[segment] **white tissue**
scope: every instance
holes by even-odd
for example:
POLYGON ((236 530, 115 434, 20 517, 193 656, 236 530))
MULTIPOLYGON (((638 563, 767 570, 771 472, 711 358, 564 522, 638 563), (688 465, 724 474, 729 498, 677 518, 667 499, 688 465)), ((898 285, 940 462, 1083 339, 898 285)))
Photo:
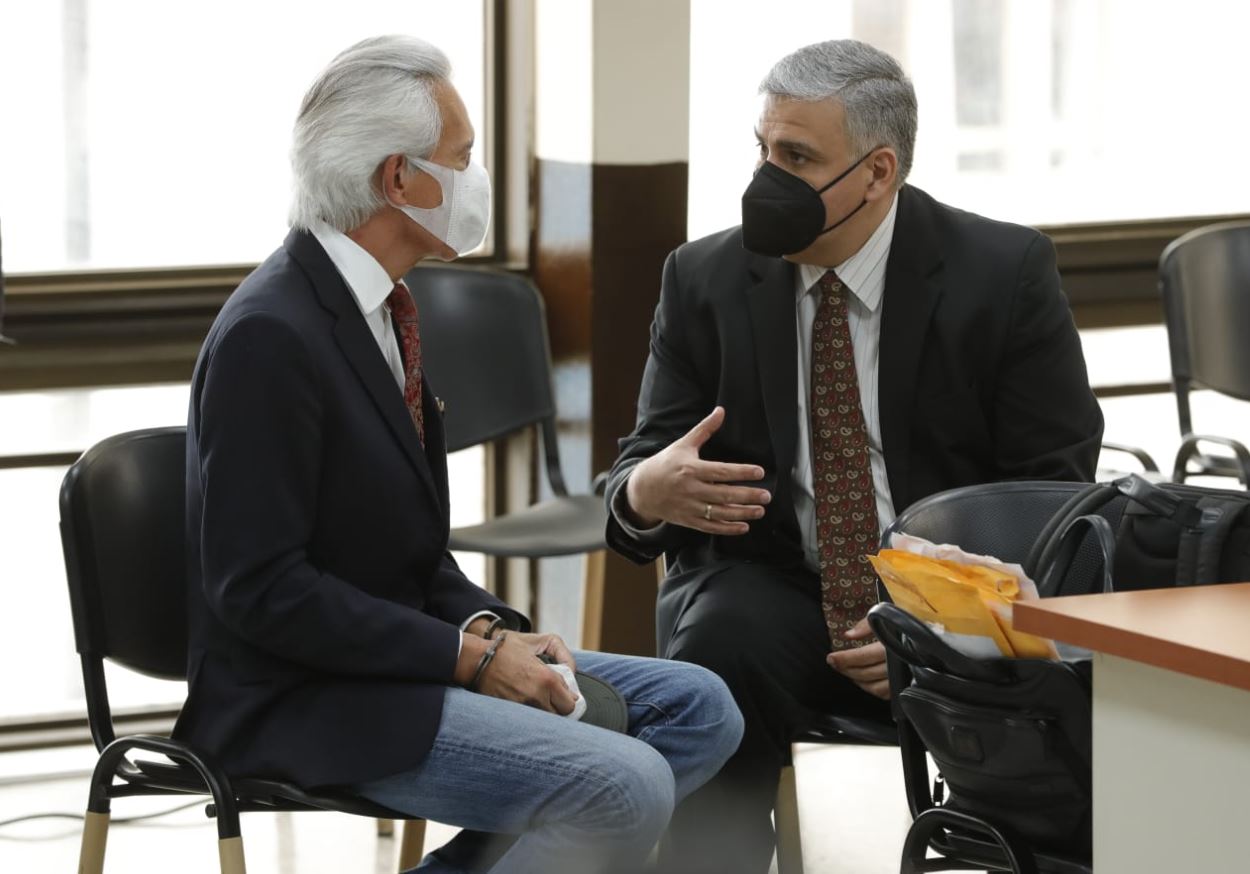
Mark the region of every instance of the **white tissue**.
POLYGON ((576 696, 575 708, 567 717, 578 721, 585 713, 587 706, 585 697, 580 694, 573 670, 565 664, 552 663, 547 666, 559 675, 564 681, 568 689, 576 696))

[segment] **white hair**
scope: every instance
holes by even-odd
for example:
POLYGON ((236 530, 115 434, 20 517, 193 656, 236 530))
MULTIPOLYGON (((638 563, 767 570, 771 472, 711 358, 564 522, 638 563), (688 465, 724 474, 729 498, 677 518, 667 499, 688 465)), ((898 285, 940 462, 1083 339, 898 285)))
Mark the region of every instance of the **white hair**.
POLYGON ((863 42, 848 39, 822 42, 803 47, 778 61, 760 84, 760 94, 804 101, 838 100, 844 108, 847 138, 856 158, 880 146, 891 146, 898 158, 897 184, 901 186, 911 169, 917 126, 917 103, 913 86, 896 60, 886 53, 863 42))
POLYGON ((292 227, 306 229, 319 220, 344 233, 359 226, 385 204, 373 181, 379 167, 389 155, 426 158, 433 152, 441 135, 442 121, 435 93, 438 83, 449 80, 452 68, 444 52, 429 43, 410 36, 383 36, 362 40, 335 57, 305 95, 295 122, 291 155, 294 188, 289 220, 292 227))

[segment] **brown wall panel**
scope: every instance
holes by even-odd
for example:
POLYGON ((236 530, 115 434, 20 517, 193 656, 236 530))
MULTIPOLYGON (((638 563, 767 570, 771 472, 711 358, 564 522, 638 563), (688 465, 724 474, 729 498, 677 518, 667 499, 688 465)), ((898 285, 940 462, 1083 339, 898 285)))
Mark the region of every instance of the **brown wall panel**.
MULTIPOLYGON (((592 457, 594 470, 606 469, 617 456, 617 441, 634 427, 638 389, 648 350, 649 328, 658 299, 663 262, 669 253, 686 239, 688 166, 684 162, 652 165, 595 165, 593 175, 593 303, 591 332, 592 348, 592 457)), ((614 554, 607 559, 601 646, 604 650, 645 655, 655 654, 655 567, 640 567, 614 554)))
POLYGON ((595 166, 594 171, 594 193, 592 261, 594 274, 592 336, 593 465, 597 471, 610 465, 617 455, 617 441, 633 429, 639 383, 648 352, 650 324, 659 295, 663 265, 669 253, 686 240, 688 167, 683 162, 641 166, 595 166))

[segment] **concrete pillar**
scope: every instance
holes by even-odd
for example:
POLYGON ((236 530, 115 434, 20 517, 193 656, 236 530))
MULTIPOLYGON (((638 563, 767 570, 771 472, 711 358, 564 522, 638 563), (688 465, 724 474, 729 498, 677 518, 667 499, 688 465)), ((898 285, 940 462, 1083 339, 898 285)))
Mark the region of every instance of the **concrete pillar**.
MULTIPOLYGON (((684 0, 534 0, 535 150, 531 252, 532 273, 548 304, 553 353, 564 372, 576 374, 578 367, 589 367, 589 380, 569 379, 582 393, 583 421, 565 424, 588 428, 590 472, 602 471, 616 458, 616 441, 632 429, 638 386, 647 354, 649 325, 658 297, 663 258, 685 240, 689 139, 689 3, 684 0)), ((656 574, 612 555, 607 560, 600 645, 604 650, 653 655, 656 574)), ((562 387, 559 402, 563 412, 579 405, 562 387)))

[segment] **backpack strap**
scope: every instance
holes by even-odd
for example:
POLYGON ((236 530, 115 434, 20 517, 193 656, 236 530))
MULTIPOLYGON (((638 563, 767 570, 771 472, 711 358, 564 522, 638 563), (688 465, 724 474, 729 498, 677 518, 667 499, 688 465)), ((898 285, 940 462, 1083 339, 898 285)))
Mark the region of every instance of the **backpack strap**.
POLYGON ((1182 529, 1177 565, 1177 585, 1205 585, 1221 581, 1220 565, 1226 542, 1246 504, 1244 500, 1216 497, 1201 497, 1196 504, 1201 513, 1196 526, 1187 526, 1182 529))
POLYGON ((1074 519, 1093 513, 1120 495, 1115 483, 1093 483, 1076 492, 1053 514, 1036 538, 1024 565, 1026 574, 1036 581, 1040 573, 1052 566, 1064 532, 1068 529, 1074 519))
POLYGON ((1174 522, 1180 530, 1175 567, 1175 586, 1191 586, 1197 583, 1205 543, 1207 565, 1214 563, 1214 574, 1218 574, 1219 557, 1228 529, 1219 525, 1225 513, 1223 507, 1215 506, 1206 511, 1200 506, 1202 499, 1196 500, 1162 489, 1138 476, 1129 476, 1116 481, 1114 485, 1131 500, 1156 516, 1174 522))
POLYGON ((1194 502, 1159 487, 1138 475, 1132 474, 1114 481, 1110 485, 1133 501, 1155 514, 1174 521, 1184 527, 1198 525, 1200 513, 1194 502))
POLYGON ((1101 515, 1091 513, 1076 517, 1069 522, 1060 535, 1050 564, 1040 568, 1042 578, 1036 581, 1040 597, 1052 597, 1061 594, 1060 590, 1067 577, 1078 550, 1084 539, 1084 529, 1088 528, 1094 533, 1102 558, 1102 592, 1113 592, 1113 581, 1112 577, 1116 544, 1114 532, 1109 522, 1101 515))

